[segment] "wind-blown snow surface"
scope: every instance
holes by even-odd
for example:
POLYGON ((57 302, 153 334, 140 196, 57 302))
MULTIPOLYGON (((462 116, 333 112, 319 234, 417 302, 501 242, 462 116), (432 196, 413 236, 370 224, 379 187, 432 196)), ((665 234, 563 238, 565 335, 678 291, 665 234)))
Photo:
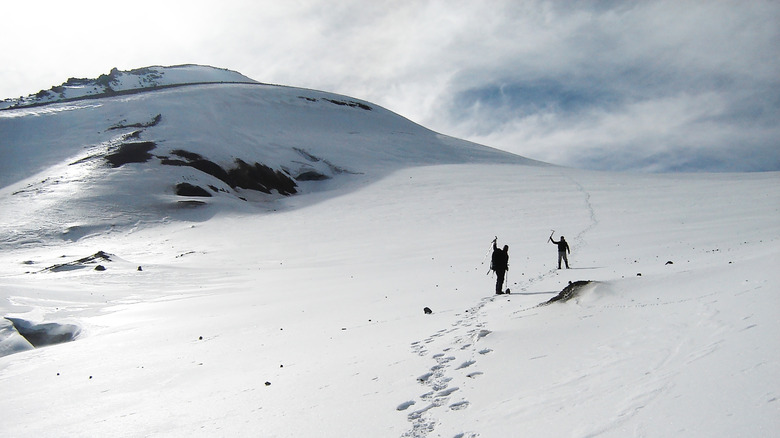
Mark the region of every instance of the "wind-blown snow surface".
MULTIPOLYGON (((780 252, 780 174, 650 175, 593 172, 464 158, 450 164, 425 163, 411 148, 376 158, 378 148, 362 157, 336 153, 328 160, 357 172, 333 176, 321 189, 308 182, 298 196, 269 198, 261 210, 227 195, 201 207, 68 240, 53 232, 31 241, 35 229, 50 229, 59 219, 47 209, 23 209, 11 193, 35 180, 20 180, 3 188, 3 210, 42 216, 25 240, 7 237, 0 258, 0 315, 32 322, 78 325, 77 340, 32 350, 16 342, 19 352, 0 358, 0 430, 4 436, 410 436, 414 437, 599 436, 772 436, 780 426, 779 272, 780 252), (494 278, 486 275, 489 244, 494 235, 510 247, 509 296, 492 296, 494 278), (570 270, 555 270, 556 248, 546 241, 552 227, 571 243, 570 270), (540 306, 573 280, 595 281, 573 300, 540 306), (101 251, 110 256, 67 269, 45 270, 101 251)), ((39 193, 56 206, 88 190, 117 188, 107 170, 95 166, 104 178, 78 177, 39 193)), ((338 147, 327 124, 303 124, 310 136, 330 144, 310 153, 321 156, 338 147)), ((73 153, 60 152, 42 172, 50 177, 65 167, 73 153)), ((154 163, 130 163, 119 169, 133 176, 154 174, 154 163)), ((100 211, 137 213, 140 204, 117 196, 117 205, 100 211)), ((277 138, 302 136, 281 118, 277 138)), ((185 141, 158 133, 164 122, 144 132, 166 142, 185 141)), ((226 92, 242 96, 253 86, 231 86, 226 92)), ((111 221, 95 212, 90 220, 101 226, 111 221)), ((158 190, 167 179, 154 177, 150 190, 158 190)), ((216 155, 218 148, 194 151, 216 155)))

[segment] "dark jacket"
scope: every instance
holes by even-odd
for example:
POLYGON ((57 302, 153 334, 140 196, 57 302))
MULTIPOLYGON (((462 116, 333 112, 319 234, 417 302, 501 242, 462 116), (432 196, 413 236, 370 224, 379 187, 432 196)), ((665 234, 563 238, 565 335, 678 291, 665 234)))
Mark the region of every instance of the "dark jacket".
POLYGON ((508 262, 509 258, 508 253, 508 249, 505 245, 504 249, 499 249, 496 244, 496 242, 493 242, 493 250, 491 262, 491 269, 495 271, 504 271, 508 270, 508 262))
POLYGON ((562 238, 560 241, 555 241, 551 239, 552 243, 557 244, 559 253, 560 252, 566 252, 570 253, 570 250, 567 242, 562 238))

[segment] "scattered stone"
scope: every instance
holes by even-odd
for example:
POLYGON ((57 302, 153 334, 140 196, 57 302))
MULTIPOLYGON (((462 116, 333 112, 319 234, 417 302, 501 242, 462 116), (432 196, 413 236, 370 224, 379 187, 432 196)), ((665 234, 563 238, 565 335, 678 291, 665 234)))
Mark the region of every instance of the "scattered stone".
POLYGON ((667 265, 672 265, 673 263, 672 261, 668 261, 664 264, 667 265))
POLYGON ((424 309, 423 309, 425 314, 431 314, 433 313, 431 309, 428 307, 424 307, 424 309))
POLYGON ((99 271, 104 271, 107 269, 102 265, 97 265, 94 269, 94 270, 99 271))
POLYGON ((638 274, 636 275, 641 277, 642 275, 642 273, 636 273, 638 274))
POLYGON ((138 272, 142 271, 142 267, 140 266, 138 266, 137 271, 140 271, 138 272))
POLYGON ((265 386, 270 386, 271 384, 271 382, 267 381, 265 382, 265 386))

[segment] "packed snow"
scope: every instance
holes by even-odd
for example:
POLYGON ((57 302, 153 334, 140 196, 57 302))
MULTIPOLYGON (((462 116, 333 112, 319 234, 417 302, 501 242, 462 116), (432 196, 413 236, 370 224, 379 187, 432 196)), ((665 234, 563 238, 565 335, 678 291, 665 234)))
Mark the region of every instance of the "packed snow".
POLYGON ((780 173, 722 174, 648 174, 593 172, 547 165, 434 133, 372 103, 316 91, 251 83, 192 85, 0 111, 0 344, 0 432, 4 436, 506 437, 511 436, 571 437, 772 436, 780 429, 780 301, 777 291, 780 280, 780 173), (228 172, 238 161, 262 165, 295 183, 295 194, 247 189, 213 170, 212 164, 228 172), (496 296, 489 261, 492 239, 509 248, 508 294, 496 296), (144 158, 113 167, 109 158, 125 144, 155 143, 144 158), (557 250, 548 237, 569 241, 571 269, 557 269, 557 250), (176 195, 178 183, 202 187, 210 196, 176 195), (565 299, 548 302, 577 281, 590 281, 565 299))

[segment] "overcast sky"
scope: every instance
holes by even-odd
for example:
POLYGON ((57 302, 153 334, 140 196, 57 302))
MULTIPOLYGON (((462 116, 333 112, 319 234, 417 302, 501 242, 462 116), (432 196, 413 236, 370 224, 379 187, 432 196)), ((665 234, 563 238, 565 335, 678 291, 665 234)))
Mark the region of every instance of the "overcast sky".
POLYGON ((6 2, 0 7, 0 98, 24 96, 62 83, 71 77, 97 77, 115 67, 125 70, 153 65, 202 64, 234 70, 259 81, 335 92, 377 103, 433 130, 552 163, 592 169, 666 171, 739 171, 780 170, 780 1, 684 1, 560 1, 252 0, 56 1, 27 0, 6 2))

